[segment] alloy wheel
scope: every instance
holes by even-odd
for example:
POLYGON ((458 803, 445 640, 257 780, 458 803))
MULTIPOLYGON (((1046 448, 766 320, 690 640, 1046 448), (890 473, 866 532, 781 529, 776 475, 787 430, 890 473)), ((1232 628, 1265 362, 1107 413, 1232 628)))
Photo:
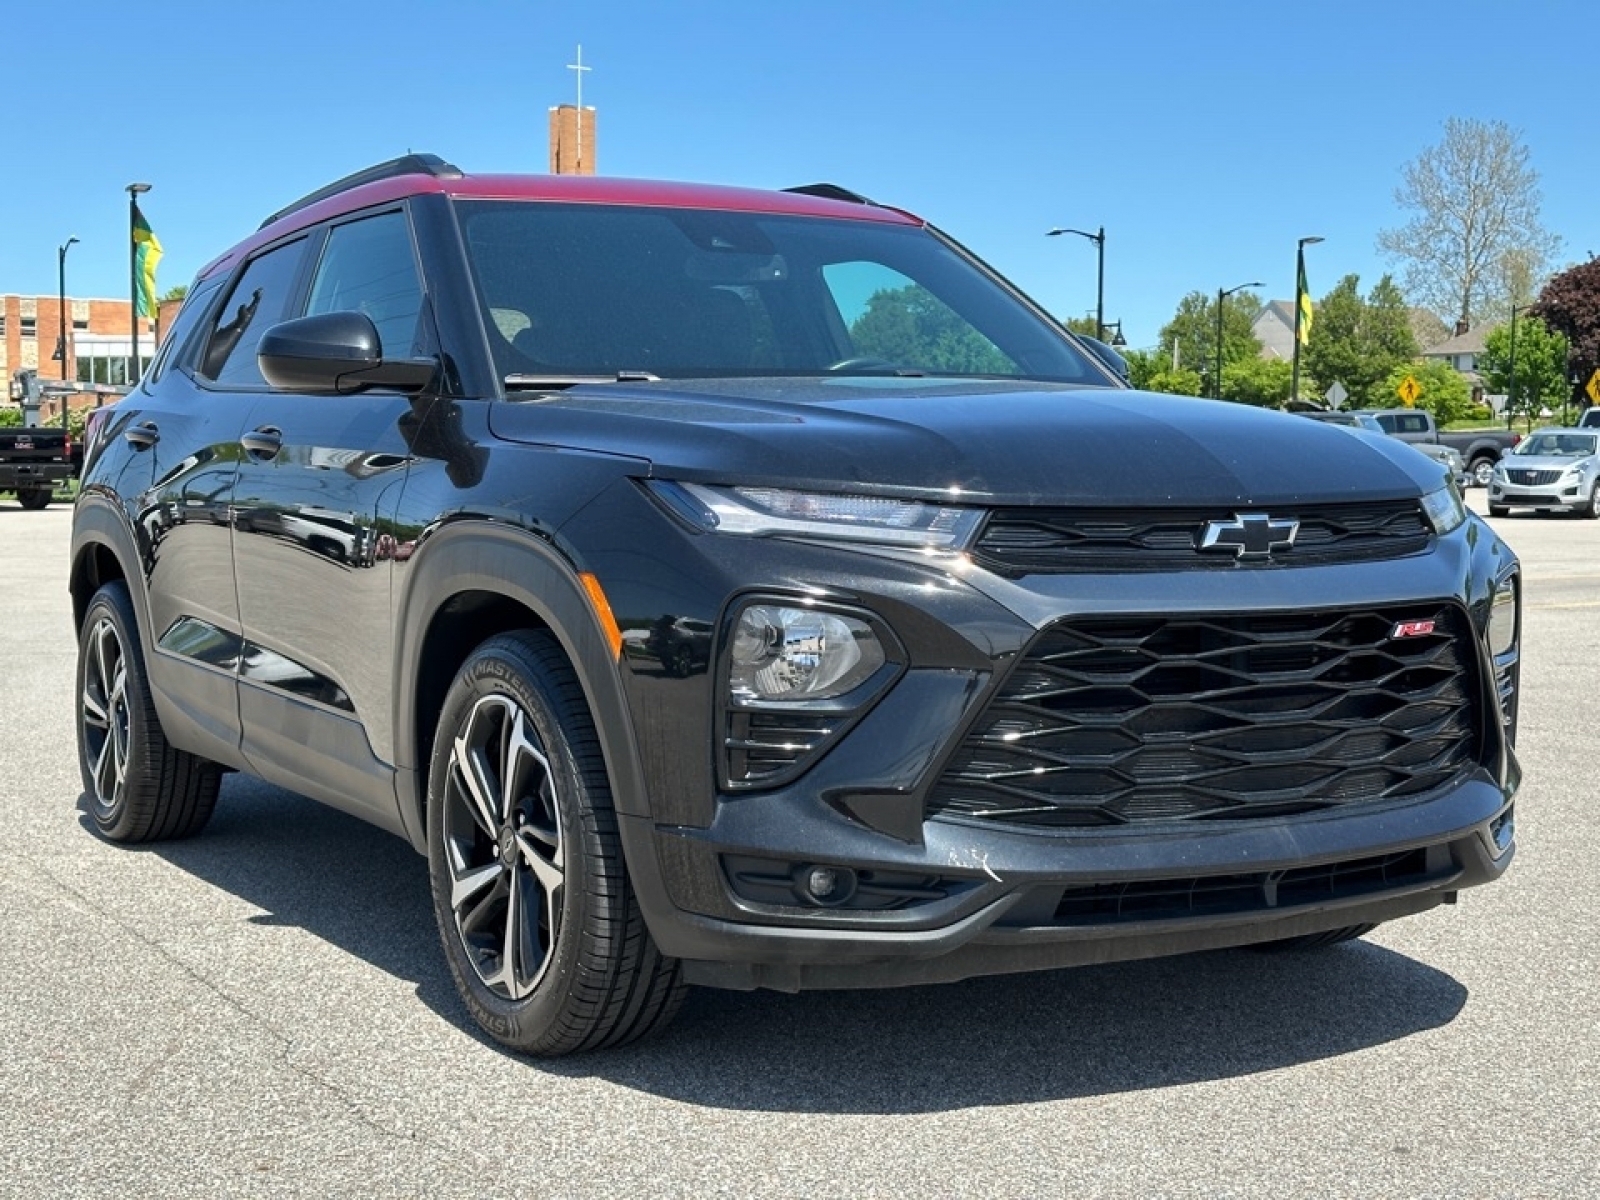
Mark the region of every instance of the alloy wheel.
POLYGON ((454 738, 448 767, 440 833, 450 878, 450 904, 456 932, 481 983, 507 1000, 521 1000, 535 990, 548 966, 560 931, 565 885, 564 844, 559 802, 550 764, 524 709, 507 695, 485 695, 473 707, 454 738))
POLYGON ((89 638, 90 652, 84 669, 81 702, 81 716, 86 750, 95 791, 94 802, 102 811, 110 811, 120 801, 126 780, 131 721, 127 690, 127 666, 125 649, 112 620, 102 616, 94 625, 89 638))

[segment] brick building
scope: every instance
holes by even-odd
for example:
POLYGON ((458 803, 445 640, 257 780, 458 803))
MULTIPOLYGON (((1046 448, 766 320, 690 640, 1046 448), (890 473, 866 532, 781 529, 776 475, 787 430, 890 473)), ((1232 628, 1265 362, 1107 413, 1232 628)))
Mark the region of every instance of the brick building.
MULTIPOLYGON (((9 383, 17 370, 34 369, 42 381, 68 380, 84 385, 124 386, 129 382, 132 335, 129 300, 66 298, 66 369, 64 373, 57 346, 61 333, 61 305, 57 296, 24 296, 0 293, 0 378, 9 383)), ((156 323, 141 319, 138 348, 142 364, 148 362, 157 345, 156 323)))

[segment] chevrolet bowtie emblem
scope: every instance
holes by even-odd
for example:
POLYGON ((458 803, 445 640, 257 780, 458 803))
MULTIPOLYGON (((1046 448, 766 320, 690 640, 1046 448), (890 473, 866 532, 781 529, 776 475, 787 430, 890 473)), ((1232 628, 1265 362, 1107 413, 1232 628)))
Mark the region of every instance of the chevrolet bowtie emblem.
POLYGON ((1274 551, 1291 548, 1298 531, 1298 521, 1291 519, 1274 519, 1265 514, 1237 514, 1230 520, 1208 522, 1204 528, 1199 550, 1233 551, 1237 559, 1269 559, 1274 551))

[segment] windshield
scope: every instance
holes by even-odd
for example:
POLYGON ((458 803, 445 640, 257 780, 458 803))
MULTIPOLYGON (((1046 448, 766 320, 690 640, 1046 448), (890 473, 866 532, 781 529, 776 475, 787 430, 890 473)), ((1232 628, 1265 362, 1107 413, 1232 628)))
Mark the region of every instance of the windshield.
POLYGON ((508 382, 567 376, 651 375, 664 378, 834 373, 1021 378, 1111 386, 1107 374, 1048 321, 935 233, 926 229, 861 221, 714 211, 517 201, 460 201, 461 221, 498 368, 508 382))
POLYGON ((1514 454, 1526 456, 1574 458, 1589 456, 1596 453, 1597 435, 1580 433, 1536 433, 1523 441, 1516 447, 1514 454))

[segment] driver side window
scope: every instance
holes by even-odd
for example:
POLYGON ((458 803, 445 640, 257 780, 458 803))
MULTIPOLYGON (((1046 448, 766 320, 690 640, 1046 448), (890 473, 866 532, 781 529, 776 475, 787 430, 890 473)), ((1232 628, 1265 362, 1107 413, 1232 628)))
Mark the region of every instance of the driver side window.
POLYGON ((338 225, 331 230, 311 287, 305 315, 339 311, 359 311, 367 315, 377 328, 385 357, 407 357, 413 353, 418 317, 422 307, 422 291, 405 214, 395 211, 338 225))

